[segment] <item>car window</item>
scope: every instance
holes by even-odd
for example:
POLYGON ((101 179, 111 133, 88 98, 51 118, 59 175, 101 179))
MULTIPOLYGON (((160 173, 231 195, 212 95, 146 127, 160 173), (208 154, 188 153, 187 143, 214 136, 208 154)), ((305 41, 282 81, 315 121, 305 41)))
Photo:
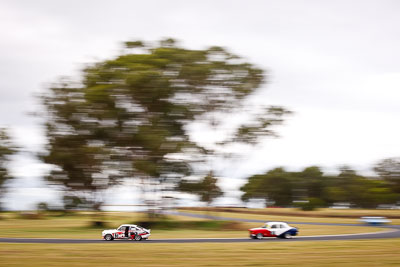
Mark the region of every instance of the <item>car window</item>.
POLYGON ((273 229, 277 228, 277 225, 272 225, 271 228, 273 228, 273 229))
POLYGON ((121 227, 117 229, 120 231, 124 231, 125 230, 125 226, 121 226, 121 227))

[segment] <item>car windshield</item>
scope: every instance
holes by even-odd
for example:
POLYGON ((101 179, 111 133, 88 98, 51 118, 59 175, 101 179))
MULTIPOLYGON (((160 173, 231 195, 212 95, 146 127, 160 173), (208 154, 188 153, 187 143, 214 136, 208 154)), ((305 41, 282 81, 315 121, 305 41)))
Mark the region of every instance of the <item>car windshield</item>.
POLYGON ((262 228, 269 228, 269 224, 267 223, 263 225, 262 228))

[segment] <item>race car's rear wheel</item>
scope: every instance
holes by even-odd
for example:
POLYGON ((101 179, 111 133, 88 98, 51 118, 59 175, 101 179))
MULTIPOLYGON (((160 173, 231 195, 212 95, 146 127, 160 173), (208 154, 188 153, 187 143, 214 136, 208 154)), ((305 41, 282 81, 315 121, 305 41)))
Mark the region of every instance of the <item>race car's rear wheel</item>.
POLYGON ((112 235, 110 234, 108 234, 103 238, 107 241, 112 241, 114 239, 112 235))
POLYGON ((135 240, 136 241, 141 241, 142 240, 142 236, 138 234, 137 235, 136 234, 134 238, 135 240))
POLYGON ((256 236, 257 239, 262 239, 263 236, 262 233, 258 233, 256 236))

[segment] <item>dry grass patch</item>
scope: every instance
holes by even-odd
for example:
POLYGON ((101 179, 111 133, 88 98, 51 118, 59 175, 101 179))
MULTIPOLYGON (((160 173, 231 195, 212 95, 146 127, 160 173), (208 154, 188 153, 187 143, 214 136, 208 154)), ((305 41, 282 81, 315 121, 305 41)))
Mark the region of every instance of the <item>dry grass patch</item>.
POLYGON ((0 244, 0 266, 60 266, 94 266, 99 267, 112 265, 117 266, 217 266, 339 266, 399 266, 400 262, 399 248, 400 244, 400 239, 385 240, 326 241, 282 242, 227 243, 223 244, 202 243, 196 244, 152 244, 148 243, 102 244, 0 244))

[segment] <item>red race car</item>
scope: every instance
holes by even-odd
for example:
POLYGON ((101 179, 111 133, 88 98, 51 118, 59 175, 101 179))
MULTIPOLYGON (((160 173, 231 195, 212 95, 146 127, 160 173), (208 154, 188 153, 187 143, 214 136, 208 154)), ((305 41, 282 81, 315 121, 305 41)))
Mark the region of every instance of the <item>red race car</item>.
POLYGON ((265 237, 291 238, 294 236, 298 235, 298 229, 294 227, 289 226, 287 223, 283 222, 266 222, 262 227, 249 229, 250 237, 250 238, 255 239, 261 239, 265 237))

